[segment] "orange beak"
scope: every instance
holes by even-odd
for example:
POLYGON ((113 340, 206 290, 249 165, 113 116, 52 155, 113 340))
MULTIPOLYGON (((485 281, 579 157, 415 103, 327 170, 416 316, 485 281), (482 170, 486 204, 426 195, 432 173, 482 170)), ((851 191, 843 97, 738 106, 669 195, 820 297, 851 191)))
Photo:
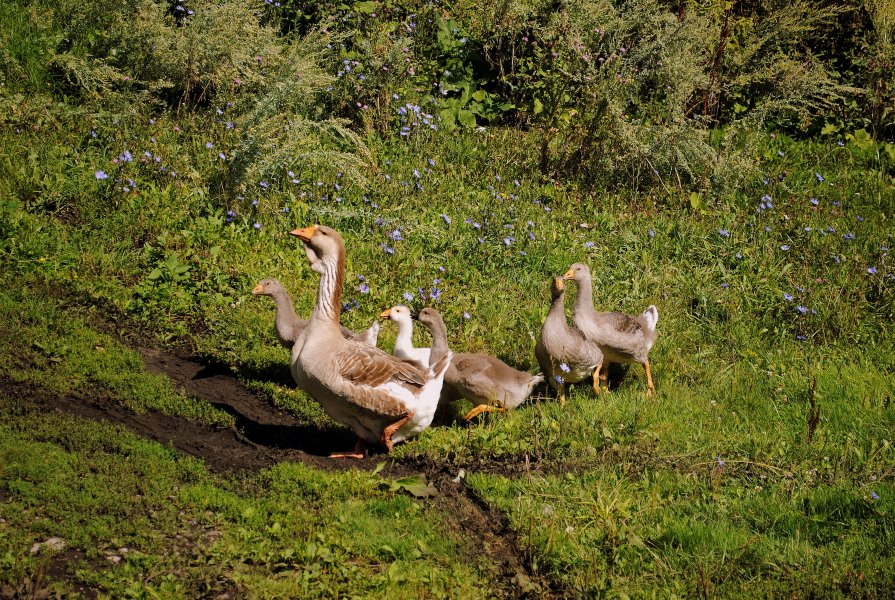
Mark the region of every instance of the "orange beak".
POLYGON ((258 284, 253 288, 252 293, 254 295, 260 295, 264 293, 264 286, 260 284, 258 284))
MULTIPOLYGON (((555 277, 554 280, 554 284, 557 290, 563 290, 564 288, 564 277, 555 277)), ((565 275, 568 276, 568 273, 565 275)))
POLYGON ((293 235, 297 237, 302 241, 306 243, 310 241, 312 237, 318 226, 316 224, 302 229, 297 229, 290 232, 290 235, 293 235))
POLYGON ((379 318, 381 319, 385 319, 390 318, 391 310, 391 308, 387 309, 386 309, 380 313, 379 318))
POLYGON ((574 272, 571 268, 563 275, 563 279, 574 279, 574 272))

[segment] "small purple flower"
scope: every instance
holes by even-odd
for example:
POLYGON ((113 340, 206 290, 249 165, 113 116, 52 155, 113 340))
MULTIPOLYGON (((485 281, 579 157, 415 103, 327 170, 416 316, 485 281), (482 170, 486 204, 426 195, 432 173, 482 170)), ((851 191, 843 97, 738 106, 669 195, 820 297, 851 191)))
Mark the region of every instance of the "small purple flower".
POLYGON ((268 189, 269 187, 269 183, 263 180, 259 182, 259 186, 265 189, 268 189))
POLYGON ((873 500, 877 500, 880 498, 878 494, 875 492, 871 492, 871 497, 873 500))
POLYGON ((729 284, 725 282, 724 282, 722 283, 721 284, 721 288, 725 289, 728 288, 729 284))
POLYGON ((791 301, 793 300, 793 296, 791 294, 784 292, 783 296, 785 301, 791 301))
POLYGON ((450 224, 452 223, 452 219, 447 215, 442 213, 440 216, 446 223, 446 224, 450 224))
POLYGON ((716 460, 718 467, 723 468, 725 465, 725 463, 719 455, 716 460))
POLYGON ((434 167, 436 164, 435 160, 431 158, 430 157, 427 161, 429 165, 429 166, 434 167))
POLYGON ((595 244, 592 241, 588 241, 583 244, 585 248, 593 248, 595 244))
POLYGON ((817 199, 818 198, 811 198, 810 200, 810 204, 815 207, 818 206, 819 202, 817 199))
POLYGON ((565 362, 564 362, 559 365, 559 366, 562 371, 566 373, 569 373, 571 369, 570 368, 565 362))
POLYGON ((413 172, 413 176, 418 179, 421 176, 419 171, 416 169, 414 169, 413 172))
POLYGON ((877 267, 873 266, 867 268, 867 273, 874 275, 878 273, 877 267))
POLYGON ((796 339, 800 341, 804 341, 808 338, 804 335, 796 335, 796 339))
POLYGON ((433 301, 437 301, 439 300, 441 295, 441 291, 439 288, 435 288, 433 287, 429 294, 429 296, 433 301))
POLYGON ((256 222, 253 225, 254 229, 259 230, 263 227, 262 226, 260 223, 256 222))
POLYGON ((466 319, 470 319, 471 317, 471 316, 468 312, 464 311, 463 314, 463 318, 466 319))
POLYGON ((503 238, 503 242, 506 246, 510 246, 515 240, 515 238, 511 237, 507 237, 503 238))
POLYGON ((439 266, 438 265, 437 270, 442 273, 445 272, 445 268, 443 266, 439 266))
POLYGON ((209 141, 209 142, 206 143, 205 146, 207 149, 212 149, 213 147, 213 143, 209 141))
POLYGON ((414 296, 412 293, 408 292, 404 292, 403 295, 404 299, 408 302, 412 302, 414 300, 414 296))
POLYGON ((368 284, 364 282, 360 284, 359 288, 358 288, 360 292, 364 294, 368 294, 370 290, 368 284))
POLYGON ((228 129, 229 130, 234 128, 234 124, 232 121, 228 121, 226 124, 226 129, 228 129))
POLYGON ((104 180, 109 178, 109 175, 102 170, 97 170, 94 175, 97 180, 104 180))
POLYGON ((555 375, 554 378, 555 381, 561 385, 565 382, 564 381, 563 377, 559 375, 555 375))
POLYGON ((382 250, 388 254, 393 255, 395 252, 394 248, 391 247, 384 243, 381 243, 381 246, 382 250))
POLYGON ((864 218, 860 215, 856 217, 857 222, 863 222, 864 220, 864 218))
POLYGON ((222 160, 226 160, 226 157, 224 153, 222 152, 221 151, 218 155, 218 157, 222 160))
POLYGON ((806 315, 808 311, 807 307, 799 305, 796 308, 799 313, 803 315, 806 315))
POLYGON ((840 264, 841 262, 841 260, 839 256, 834 254, 833 259, 836 264, 840 264))
POLYGON ((729 238, 730 236, 729 231, 725 229, 719 229, 718 233, 721 237, 725 238, 729 238))
POLYGON ((843 238, 846 240, 853 240, 855 239, 855 235, 851 232, 849 232, 845 234, 844 233, 843 238))
POLYGON ((780 248, 783 251, 788 251, 790 248, 790 246, 788 245, 781 245, 780 248))
POLYGON ((819 173, 817 172, 816 171, 815 176, 818 182, 822 183, 824 181, 824 177, 819 173))
POLYGON ((650 238, 654 238, 655 237, 655 233, 654 230, 650 229, 648 233, 650 238))

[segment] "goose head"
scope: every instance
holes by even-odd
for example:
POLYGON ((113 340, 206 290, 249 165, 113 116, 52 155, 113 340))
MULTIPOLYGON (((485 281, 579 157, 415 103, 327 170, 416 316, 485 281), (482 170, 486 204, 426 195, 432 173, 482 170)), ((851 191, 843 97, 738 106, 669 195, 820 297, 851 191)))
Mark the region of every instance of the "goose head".
POLYGON ((555 300, 564 294, 564 281, 565 277, 553 277, 551 284, 551 298, 555 300))
POLYGON ((444 327, 444 322, 440 313, 435 308, 427 307, 421 310, 416 317, 418 321, 427 327, 430 331, 434 331, 438 327, 444 327))
POLYGON ((313 271, 320 273, 323 271, 323 260, 336 261, 339 256, 344 256, 344 242, 338 232, 330 227, 316 224, 308 227, 293 230, 289 233, 299 238, 305 244, 305 251, 313 271))
POLYGON ((396 323, 401 324, 405 323, 410 324, 413 316, 409 307, 398 305, 385 310, 379 315, 380 319, 388 319, 396 323))
POLYGON ((578 284, 591 281, 591 273, 589 268, 586 264, 580 263, 573 263, 563 277, 564 280, 573 280, 578 284))
POLYGON ((276 293, 284 291, 282 284, 276 279, 272 278, 261 280, 252 290, 252 295, 274 296, 276 293))

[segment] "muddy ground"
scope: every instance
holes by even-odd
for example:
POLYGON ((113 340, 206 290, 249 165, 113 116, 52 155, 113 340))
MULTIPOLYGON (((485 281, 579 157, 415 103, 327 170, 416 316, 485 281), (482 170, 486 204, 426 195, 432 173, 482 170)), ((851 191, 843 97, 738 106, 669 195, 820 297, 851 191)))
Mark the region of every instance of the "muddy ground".
MULTIPOLYGON (((447 525, 462 534, 459 538, 467 540, 469 556, 487 556, 497 568, 499 575, 492 588, 493 595, 507 597, 557 597, 562 595, 556 583, 533 573, 504 514, 491 509, 458 475, 460 466, 416 459, 390 459, 384 454, 376 454, 360 460, 329 458, 330 452, 352 448, 355 438, 349 433, 335 434, 307 426, 242 385, 226 367, 207 363, 183 351, 140 347, 140 351, 148 371, 168 377, 188 394, 205 400, 236 417, 236 429, 216 427, 153 412, 135 413, 106 398, 91 396, 55 396, 29 384, 22 384, 0 377, 0 395, 12 401, 37 405, 42 409, 58 411, 82 418, 123 426, 141 436, 175 448, 179 452, 202 459, 211 471, 225 474, 262 469, 283 461, 301 462, 313 467, 329 470, 359 469, 372 471, 380 462, 387 461, 382 477, 396 477, 423 473, 439 492, 434 498, 420 501, 431 502, 441 512, 447 525)), ((475 469, 512 475, 539 468, 525 463, 464 465, 467 470, 475 469)), ((69 576, 65 566, 67 552, 49 566, 49 579, 63 579, 74 590, 93 596, 69 576)))

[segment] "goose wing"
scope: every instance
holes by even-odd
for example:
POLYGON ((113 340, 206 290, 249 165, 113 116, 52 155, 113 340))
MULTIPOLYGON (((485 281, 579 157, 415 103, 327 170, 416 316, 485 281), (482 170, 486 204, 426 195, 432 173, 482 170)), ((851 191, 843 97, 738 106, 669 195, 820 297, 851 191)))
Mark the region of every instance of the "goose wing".
POLYGON ((407 405, 400 396, 417 395, 430 380, 429 373, 414 363, 398 359, 376 348, 363 345, 359 343, 349 343, 334 356, 338 372, 343 382, 344 395, 347 400, 361 408, 389 417, 400 417, 408 413, 407 405))

